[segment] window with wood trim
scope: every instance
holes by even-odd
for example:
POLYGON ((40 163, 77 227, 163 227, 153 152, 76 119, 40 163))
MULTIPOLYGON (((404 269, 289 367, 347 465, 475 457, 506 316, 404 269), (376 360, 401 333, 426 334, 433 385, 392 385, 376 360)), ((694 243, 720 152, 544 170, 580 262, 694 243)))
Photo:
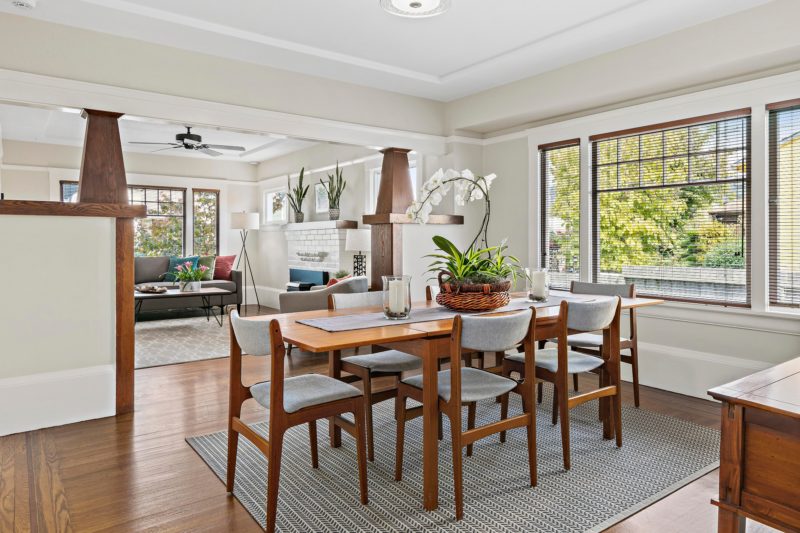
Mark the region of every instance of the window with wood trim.
POLYGON ((134 238, 134 253, 138 256, 184 256, 185 214, 185 206, 186 190, 181 188, 168 188, 144 186, 129 186, 129 203, 133 205, 146 205, 147 218, 135 219, 134 238))
POLYGON ((800 307, 800 101, 793 106, 785 107, 779 105, 769 111, 769 301, 770 305, 794 307, 800 307))
POLYGON ((193 254, 202 256, 213 255, 218 255, 219 247, 219 191, 208 189, 193 189, 193 204, 192 208, 193 224, 193 254))
POLYGON ((593 277, 595 281, 611 283, 634 282, 639 294, 678 300, 746 306, 750 303, 749 248, 750 183, 750 109, 730 113, 592 137, 593 215, 593 277))
POLYGON ((553 288, 569 289, 571 281, 580 279, 580 148, 578 139, 540 146, 541 204, 541 265, 549 271, 550 285, 553 288))

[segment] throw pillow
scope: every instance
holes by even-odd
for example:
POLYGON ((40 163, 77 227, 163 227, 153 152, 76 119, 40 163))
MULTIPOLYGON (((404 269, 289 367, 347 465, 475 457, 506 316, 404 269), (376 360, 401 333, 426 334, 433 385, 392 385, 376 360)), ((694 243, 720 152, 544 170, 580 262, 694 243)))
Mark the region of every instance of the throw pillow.
POLYGON ((216 258, 213 279, 218 280, 231 280, 231 272, 233 269, 233 265, 237 256, 235 254, 230 256, 217 256, 216 258))
POLYGON ((176 269, 177 266, 190 262, 195 269, 198 265, 199 257, 197 256, 192 256, 180 258, 171 256, 169 259, 169 266, 167 271, 164 276, 165 281, 175 282, 177 279, 175 275, 176 269))
POLYGON ((329 279, 329 281, 326 285, 326 287, 329 287, 339 282, 347 279, 353 276, 351 275, 347 275, 347 276, 337 279, 338 278, 333 278, 329 279))
POLYGON ((198 263, 198 267, 205 266, 209 269, 205 271, 201 281, 212 281, 215 269, 215 264, 216 256, 200 256, 198 263))

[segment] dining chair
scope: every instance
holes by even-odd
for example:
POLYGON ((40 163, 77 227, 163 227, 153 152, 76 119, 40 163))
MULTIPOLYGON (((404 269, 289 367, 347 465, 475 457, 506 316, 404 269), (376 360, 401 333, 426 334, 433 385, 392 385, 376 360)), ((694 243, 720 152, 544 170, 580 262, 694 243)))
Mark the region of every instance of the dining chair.
POLYGON ((361 391, 353 386, 323 375, 309 374, 284 378, 285 349, 278 320, 243 320, 236 310, 230 313, 230 367, 227 468, 226 489, 232 494, 234 487, 239 434, 243 435, 264 454, 268 462, 266 520, 266 533, 275 532, 283 440, 287 430, 297 425, 308 424, 312 468, 318 468, 317 432, 316 421, 328 417, 336 417, 339 424, 355 438, 361 503, 368 504, 364 401, 361 391), (241 381, 242 352, 255 356, 267 356, 271 354, 270 380, 246 386, 241 381), (263 437, 240 419, 242 404, 251 398, 269 411, 268 418, 269 422, 267 439, 263 437), (341 417, 344 413, 353 413, 354 424, 341 417))
MULTIPOLYGON (((477 356, 478 360, 478 368, 483 369, 485 368, 485 352, 477 352, 475 353, 467 353, 463 354, 463 358, 467 366, 473 366, 473 356, 477 356)), ((440 292, 440 289, 438 285, 426 285, 426 301, 434 301, 436 297, 440 292)))
MULTIPOLYGON (((462 448, 467 446, 467 455, 471 454, 473 442, 493 434, 511 429, 525 427, 527 431, 527 447, 529 462, 530 485, 537 486, 536 457, 536 416, 534 402, 534 351, 535 309, 530 309, 514 314, 488 317, 455 315, 449 343, 450 369, 438 372, 438 407, 449 419, 451 427, 456 520, 463 518, 463 479, 462 448), (516 348, 520 343, 524 343, 523 365, 530 377, 520 382, 484 370, 460 366, 461 357, 464 351, 503 352, 511 348, 516 348), (475 428, 475 410, 476 402, 506 395, 512 391, 520 393, 523 401, 523 414, 475 428), (466 432, 462 428, 462 409, 464 405, 468 406, 468 426, 466 432)), ((398 386, 397 405, 397 442, 395 478, 399 482, 402 478, 405 425, 407 421, 422 415, 422 406, 406 409, 407 397, 422 403, 423 378, 418 375, 401 380, 398 386)))
MULTIPOLYGON (((560 423, 564 468, 569 470, 571 466, 569 409, 598 398, 601 402, 612 400, 611 419, 604 421, 604 434, 607 424, 613 423, 617 447, 622 445, 620 368, 619 349, 619 335, 621 300, 615 296, 585 302, 561 302, 557 322, 550 328, 557 340, 557 347, 538 350, 535 363, 535 378, 554 384, 552 424, 560 423), (601 358, 571 350, 566 342, 569 334, 602 330, 603 341, 601 358), (578 373, 587 372, 597 370, 600 374, 600 387, 595 390, 570 396, 568 390, 568 375, 578 373)), ((523 354, 515 353, 504 357, 502 376, 508 376, 516 372, 527 381, 529 374, 527 360, 523 354)), ((508 411, 508 394, 501 400, 501 418, 508 411)), ((502 432, 499 440, 504 441, 505 436, 502 432)))
MULTIPOLYGON (((395 350, 385 350, 368 354, 345 357, 340 359, 340 369, 357 377, 361 380, 363 389, 366 416, 368 461, 374 461, 374 442, 373 405, 395 397, 397 392, 396 382, 400 380, 402 372, 421 368, 422 360, 416 356, 395 350), (379 377, 391 377, 395 379, 395 385, 391 388, 373 394, 372 379, 379 377)), ((340 309, 381 306, 383 302, 383 295, 381 291, 346 294, 330 294, 328 303, 329 309, 340 309)))
MULTIPOLYGON (((635 406, 639 408, 639 383, 638 350, 636 315, 635 309, 629 309, 629 336, 620 336, 620 350, 630 351, 630 355, 620 354, 621 363, 631 364, 635 406)), ((571 292, 577 294, 591 294, 635 298, 635 283, 619 284, 606 284, 572 281, 571 292)), ((600 357, 602 345, 602 336, 595 333, 581 333, 574 335, 570 335, 567 339, 567 343, 576 351, 600 357)))

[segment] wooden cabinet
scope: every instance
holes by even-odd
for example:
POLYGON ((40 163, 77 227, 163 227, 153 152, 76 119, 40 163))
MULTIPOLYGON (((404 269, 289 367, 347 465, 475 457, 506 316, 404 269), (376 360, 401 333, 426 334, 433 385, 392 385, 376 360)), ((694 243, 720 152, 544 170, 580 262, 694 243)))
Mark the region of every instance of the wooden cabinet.
POLYGON ((800 357, 782 364, 709 391, 710 396, 722 401, 722 422, 719 499, 712 502, 719 507, 719 532, 742 532, 747 517, 784 531, 800 531, 800 357))

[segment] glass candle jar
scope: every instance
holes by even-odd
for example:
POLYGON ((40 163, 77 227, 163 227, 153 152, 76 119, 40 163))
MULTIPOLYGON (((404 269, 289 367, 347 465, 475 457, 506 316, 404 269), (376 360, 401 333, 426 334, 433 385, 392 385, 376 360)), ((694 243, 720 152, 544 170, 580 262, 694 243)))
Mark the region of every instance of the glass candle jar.
POLYGON ((547 269, 537 269, 530 272, 530 277, 528 291, 528 295, 529 299, 539 302, 543 302, 547 300, 549 296, 549 282, 547 269))
POLYGON ((398 320, 406 319, 409 317, 411 308, 410 285, 411 276, 382 276, 383 284, 383 301, 384 313, 387 319, 398 320))

